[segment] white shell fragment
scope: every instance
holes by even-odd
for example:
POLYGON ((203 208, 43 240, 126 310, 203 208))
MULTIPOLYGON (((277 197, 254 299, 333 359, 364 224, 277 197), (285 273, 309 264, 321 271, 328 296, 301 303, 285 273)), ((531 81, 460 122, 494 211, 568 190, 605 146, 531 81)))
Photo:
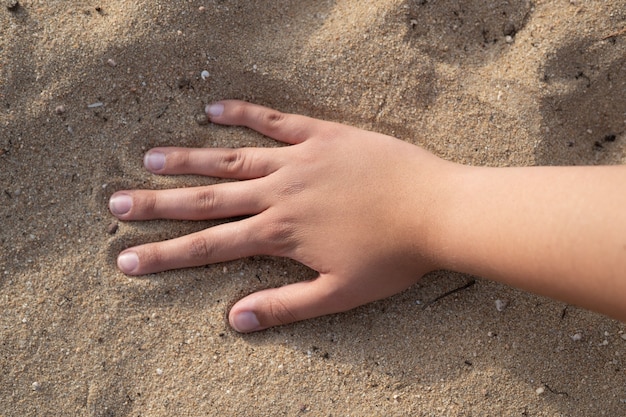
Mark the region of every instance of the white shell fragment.
POLYGON ((91 104, 90 104, 86 107, 90 108, 94 108, 101 107, 105 104, 101 102, 96 102, 91 104))
POLYGON ((496 310, 500 312, 504 311, 507 307, 509 303, 508 304, 508 300, 504 300, 498 299, 495 302, 496 310))
POLYGON ((208 71, 207 70, 203 70, 201 73, 201 78, 204 80, 206 80, 209 76, 210 75, 208 71))

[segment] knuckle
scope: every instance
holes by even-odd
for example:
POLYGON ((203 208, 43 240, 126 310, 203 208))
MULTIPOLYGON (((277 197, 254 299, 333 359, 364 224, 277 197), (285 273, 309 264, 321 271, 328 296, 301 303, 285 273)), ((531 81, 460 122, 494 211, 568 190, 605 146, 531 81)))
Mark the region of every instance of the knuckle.
POLYGON ((191 259, 198 260, 206 260, 210 259, 214 254, 216 249, 215 245, 210 242, 206 239, 202 237, 198 236, 194 236, 190 238, 189 247, 189 255, 191 259))
POLYGON ((148 191, 142 192, 134 196, 138 201, 139 204, 137 204, 143 214, 149 215, 154 214, 157 209, 157 194, 153 191, 148 191))
POLYGON ((245 162, 245 157, 243 152, 239 149, 233 149, 225 151, 221 158, 220 163, 223 172, 227 174, 234 174, 240 172, 245 162))
POLYGON ((151 193, 148 193, 145 199, 145 201, 146 209, 150 211, 151 212, 155 211, 157 207, 157 194, 153 192, 149 192, 151 193))
POLYGON ((265 231, 264 241, 268 242, 273 249, 273 253, 278 256, 288 256, 289 254, 296 245, 297 235, 297 229, 294 222, 288 219, 282 219, 279 221, 270 222, 265 231))
POLYGON ((241 123, 248 118, 249 114, 249 104, 241 102, 236 104, 235 104, 230 107, 228 113, 233 120, 241 123))
POLYGON ((269 302, 267 307, 269 316, 273 322, 281 325, 291 323, 299 320, 293 312, 282 300, 277 298, 272 298, 269 302))
POLYGON ((163 253, 160 248, 158 244, 149 244, 142 247, 138 252, 138 256, 140 260, 140 268, 143 270, 152 270, 156 268, 158 269, 164 262, 164 258, 163 253))
POLYGON ((293 180, 281 185, 277 190, 278 196, 282 199, 290 198, 301 193, 306 189, 306 185, 303 181, 297 180, 293 180))
POLYGON ((191 159, 190 158, 190 152, 185 149, 178 149, 168 154, 167 157, 167 166, 166 164, 167 169, 174 171, 186 168, 190 166, 191 159))
POLYGON ((196 191, 194 198, 194 203, 198 210, 202 212, 211 212, 216 209, 217 204, 216 200, 217 200, 215 191, 211 188, 205 188, 200 190, 196 191))
POLYGON ((267 130, 271 131, 280 128, 283 123, 285 119, 285 114, 275 110, 268 109, 268 110, 261 112, 260 117, 260 122, 267 130))

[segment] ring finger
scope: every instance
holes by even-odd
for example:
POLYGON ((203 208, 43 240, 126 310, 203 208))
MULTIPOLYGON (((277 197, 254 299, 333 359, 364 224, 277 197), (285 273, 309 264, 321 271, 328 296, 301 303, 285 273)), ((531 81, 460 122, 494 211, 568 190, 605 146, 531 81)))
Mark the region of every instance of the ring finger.
POLYGON ((241 220, 223 224, 198 232, 181 237, 165 241, 146 244, 130 248, 124 251, 118 256, 117 263, 121 271, 129 275, 141 275, 174 269, 198 266, 231 260, 261 254, 270 254, 262 252, 268 248, 261 245, 255 237, 254 231, 260 227, 258 215, 241 220))

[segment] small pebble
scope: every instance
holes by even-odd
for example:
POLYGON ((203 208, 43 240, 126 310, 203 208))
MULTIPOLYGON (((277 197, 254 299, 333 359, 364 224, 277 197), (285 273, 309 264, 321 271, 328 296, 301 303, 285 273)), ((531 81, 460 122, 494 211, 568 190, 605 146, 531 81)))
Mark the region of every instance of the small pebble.
POLYGON ((540 395, 544 393, 545 392, 545 388, 544 387, 540 387, 535 390, 535 391, 537 395, 540 395))
POLYGON ((514 39, 512 36, 508 35, 505 38, 505 42, 510 44, 513 43, 514 39))
POLYGON ((90 108, 93 108, 102 107, 104 104, 101 102, 96 102, 94 103, 90 104, 86 107, 90 108))
POLYGON ((500 312, 504 311, 507 308, 508 304, 508 300, 504 300, 498 299, 495 302, 496 310, 500 312))
POLYGON ((203 70, 201 73, 201 78, 204 80, 206 80, 210 75, 208 71, 207 70, 203 70))
POLYGON ((205 125, 209 124, 209 120, 206 114, 204 113, 199 113, 194 116, 197 124, 202 126, 205 125))
POLYGON ((19 1, 17 0, 5 0, 5 4, 8 10, 12 11, 16 11, 19 7, 19 1))
POLYGON ((110 58, 110 59, 107 60, 107 64, 111 67, 116 67, 117 65, 116 61, 110 58))
POLYGON ((504 27, 503 30, 503 34, 506 36, 514 36, 517 31, 515 26, 513 22, 507 22, 504 27))
POLYGON ((163 370, 161 368, 157 368, 156 371, 157 375, 163 375, 163 370))
POLYGON ((624 340, 626 340, 626 333, 623 334, 622 333, 620 337, 624 340))
POLYGON ((58 115, 60 115, 64 114, 66 110, 64 106, 62 105, 58 105, 55 109, 55 113, 58 115))
POLYGON ((202 13, 203 12, 205 11, 205 7, 204 6, 200 6, 198 9, 198 11, 202 13))
POLYGON ((119 225, 117 224, 119 223, 114 221, 109 224, 107 228, 107 233, 111 235, 115 234, 117 232, 119 225))
POLYGON ((32 389, 35 391, 40 391, 41 389, 41 384, 38 382, 36 381, 32 383, 32 389))
POLYGON ((177 79, 177 85, 179 89, 187 88, 188 90, 191 86, 191 81, 187 78, 181 77, 177 79))
POLYGON ((572 334, 571 339, 574 341, 580 341, 582 339, 582 335, 579 333, 577 333, 573 335, 572 334))

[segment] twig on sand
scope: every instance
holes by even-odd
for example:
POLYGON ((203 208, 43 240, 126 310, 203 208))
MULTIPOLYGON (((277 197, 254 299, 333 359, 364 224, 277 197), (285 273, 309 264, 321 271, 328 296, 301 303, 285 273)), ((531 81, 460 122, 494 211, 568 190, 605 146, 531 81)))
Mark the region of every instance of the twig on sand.
POLYGON ((603 40, 604 40, 626 34, 626 27, 622 28, 622 29, 605 36, 600 39, 603 40))
POLYGON ((453 294, 463 290, 469 288, 475 284, 477 280, 473 279, 472 279, 463 285, 447 292, 426 303, 423 305, 423 309, 424 309, 435 303, 440 300, 453 294))

